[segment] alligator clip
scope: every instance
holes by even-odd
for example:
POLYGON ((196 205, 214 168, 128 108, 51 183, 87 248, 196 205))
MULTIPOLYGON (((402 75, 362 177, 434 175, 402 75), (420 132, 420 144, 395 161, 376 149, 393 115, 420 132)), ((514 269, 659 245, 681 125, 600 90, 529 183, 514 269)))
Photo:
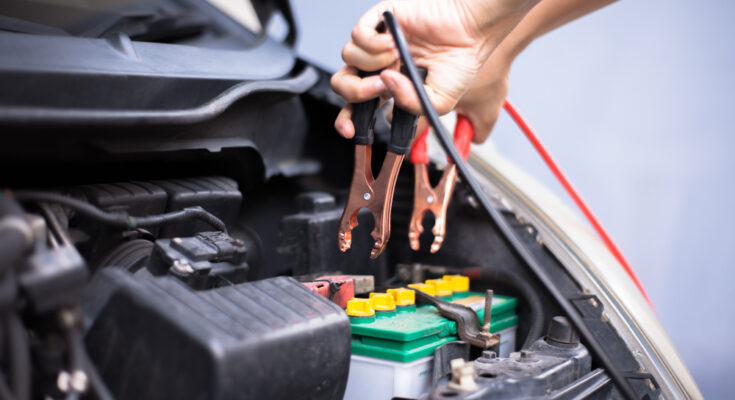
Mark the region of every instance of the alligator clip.
MULTIPOLYGON (((431 253, 436 253, 440 248, 444 240, 446 231, 446 215, 455 185, 457 174, 456 166, 450 159, 437 186, 432 188, 429 180, 428 171, 427 137, 429 128, 427 126, 414 142, 411 152, 411 161, 414 165, 415 178, 414 201, 413 211, 409 227, 409 239, 411 249, 418 251, 420 247, 419 236, 424 230, 422 222, 424 215, 430 211, 435 215, 435 222, 432 231, 434 239, 430 249, 431 253)), ((473 137, 473 130, 470 121, 465 117, 458 114, 454 137, 454 143, 462 158, 466 159, 469 153, 471 141, 473 137)))
MULTIPOLYGON (((377 258, 383 251, 390 236, 391 211, 396 180, 403 160, 411 145, 418 117, 394 105, 391 136, 386 155, 377 179, 373 177, 371 159, 372 147, 374 136, 373 130, 379 99, 377 98, 362 103, 354 104, 352 120, 355 127, 355 162, 351 186, 345 208, 340 221, 338 238, 340 250, 344 252, 351 248, 352 238, 351 232, 358 224, 357 215, 360 208, 367 208, 372 212, 375 222, 375 226, 371 234, 375 242, 369 256, 373 259, 377 258)), ((379 71, 367 73, 360 71, 362 77, 379 73, 379 71)), ((425 77, 426 69, 419 69, 425 77)), ((405 70, 402 66, 401 71, 406 74, 405 70)))

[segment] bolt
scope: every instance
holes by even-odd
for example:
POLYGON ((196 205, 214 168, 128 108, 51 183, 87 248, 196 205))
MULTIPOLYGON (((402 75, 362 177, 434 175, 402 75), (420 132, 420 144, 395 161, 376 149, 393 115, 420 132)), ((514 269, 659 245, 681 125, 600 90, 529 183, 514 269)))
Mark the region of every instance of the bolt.
POLYGON ((428 195, 426 198, 426 201, 430 204, 434 202, 434 197, 432 195, 428 195))
POLYGON ((534 359, 534 354, 532 351, 526 350, 521 350, 519 356, 516 361, 518 362, 525 363, 532 363, 538 361, 534 359))
POLYGON ((172 267, 175 272, 181 275, 186 276, 193 274, 194 270, 187 260, 183 259, 176 259, 173 263, 172 267))
POLYGON ((369 201, 371 198, 371 194, 366 192, 363 196, 364 200, 369 201))
POLYGON ((497 353, 493 351, 485 350, 487 351, 483 351, 482 356, 483 358, 492 359, 498 358, 497 357, 497 353))

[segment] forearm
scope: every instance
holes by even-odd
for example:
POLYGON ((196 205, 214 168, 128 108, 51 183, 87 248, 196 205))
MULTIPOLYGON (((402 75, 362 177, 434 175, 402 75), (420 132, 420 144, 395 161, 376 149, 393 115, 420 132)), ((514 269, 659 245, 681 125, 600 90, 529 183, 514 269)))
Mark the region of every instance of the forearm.
POLYGON ((496 51, 500 52, 511 61, 529 45, 535 39, 561 26, 614 2, 616 0, 543 0, 534 7, 528 13, 498 47, 496 51))

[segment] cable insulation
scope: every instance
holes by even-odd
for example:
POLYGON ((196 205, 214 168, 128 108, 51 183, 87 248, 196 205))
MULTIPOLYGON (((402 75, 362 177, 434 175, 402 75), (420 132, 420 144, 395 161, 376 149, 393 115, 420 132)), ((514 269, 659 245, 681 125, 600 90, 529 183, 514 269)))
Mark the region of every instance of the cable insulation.
POLYGON ((524 133, 557 179, 582 212, 599 235, 609 250, 622 266, 638 288, 649 304, 653 309, 653 305, 642 284, 639 280, 633 269, 609 234, 607 232, 589 207, 561 169, 534 131, 507 98, 504 103, 504 108, 524 133))

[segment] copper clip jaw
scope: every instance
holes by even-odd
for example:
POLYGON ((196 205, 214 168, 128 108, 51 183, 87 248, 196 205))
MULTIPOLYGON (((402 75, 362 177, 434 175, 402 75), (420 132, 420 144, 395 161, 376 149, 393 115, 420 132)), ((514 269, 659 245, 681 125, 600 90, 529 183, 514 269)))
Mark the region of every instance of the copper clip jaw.
POLYGON ((414 251, 418 251, 420 247, 419 236, 424 231, 422 223, 424 215, 428 212, 432 212, 436 218, 432 232, 435 238, 430 249, 430 253, 436 253, 440 248, 444 240, 446 232, 446 215, 456 180, 457 173, 455 164, 448 164, 439 183, 433 189, 429 181, 427 164, 417 162, 414 166, 415 175, 414 204, 409 227, 409 236, 410 246, 414 251))
POLYGON ((355 145, 355 163, 352 181, 346 205, 340 221, 338 238, 340 250, 344 252, 350 248, 352 243, 351 231, 358 225, 357 214, 361 208, 366 208, 372 212, 375 222, 375 226, 371 234, 374 240, 374 244, 370 256, 373 260, 383 252, 390 236, 391 211, 395 186, 399 171, 405 155, 401 155, 388 151, 377 179, 373 178, 371 163, 371 145, 355 145))

